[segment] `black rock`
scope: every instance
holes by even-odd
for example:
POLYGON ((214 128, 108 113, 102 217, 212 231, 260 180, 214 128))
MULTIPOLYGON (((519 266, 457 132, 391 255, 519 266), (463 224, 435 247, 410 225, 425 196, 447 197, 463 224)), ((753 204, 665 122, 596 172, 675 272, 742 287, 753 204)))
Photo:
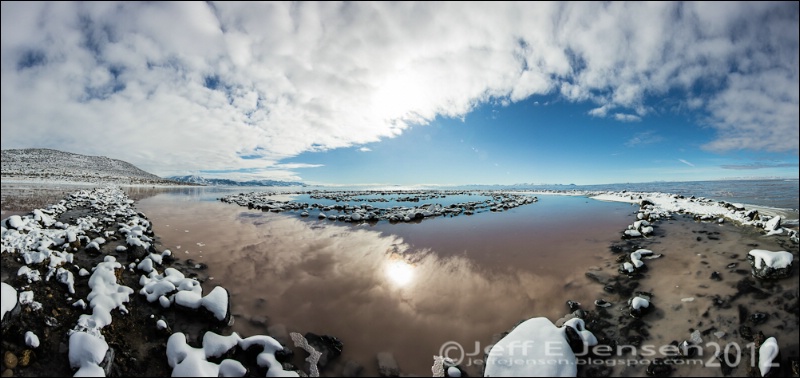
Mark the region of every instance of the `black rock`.
POLYGON ((666 377, 671 375, 673 370, 670 364, 667 364, 664 358, 656 358, 648 365, 646 369, 646 373, 648 376, 659 377, 666 377))
POLYGON ((748 341, 753 341, 754 337, 753 332, 751 328, 745 325, 741 325, 739 328, 739 333, 742 338, 748 341))
POLYGON ((583 340, 577 330, 572 327, 568 326, 564 326, 565 334, 569 345, 573 353, 581 353, 584 349, 584 345, 583 340))
POLYGON ((713 271, 710 277, 710 279, 717 281, 721 281, 723 279, 718 271, 713 271))
POLYGON ((724 376, 729 376, 732 372, 737 365, 732 365, 727 362, 738 362, 740 358, 729 352, 726 354, 719 354, 716 358, 719 362, 720 367, 724 376))
POLYGON ((609 307, 613 304, 602 299, 599 299, 594 302, 596 306, 602 308, 609 307))
POLYGON ((750 314, 749 320, 754 324, 760 324, 765 322, 768 318, 768 314, 760 312, 756 312, 751 315, 750 314))
POLYGON ((579 309, 580 309, 581 304, 579 302, 571 301, 573 300, 568 300, 566 303, 570 310, 571 311, 573 312, 579 309))
POLYGON ((325 335, 320 336, 310 332, 305 334, 305 337, 309 344, 321 354, 318 364, 319 368, 324 368, 328 362, 341 355, 343 344, 339 339, 333 336, 325 335))

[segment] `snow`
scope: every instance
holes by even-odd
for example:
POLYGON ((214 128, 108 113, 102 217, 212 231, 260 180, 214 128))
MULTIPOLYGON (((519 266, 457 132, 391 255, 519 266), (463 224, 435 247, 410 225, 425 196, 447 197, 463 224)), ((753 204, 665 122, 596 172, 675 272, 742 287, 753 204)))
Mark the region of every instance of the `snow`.
POLYGON ((450 366, 447 371, 447 375, 450 377, 461 377, 461 371, 457 368, 453 366, 450 366))
POLYGON ((225 319, 228 311, 228 292, 223 287, 217 286, 202 300, 202 305, 214 314, 217 319, 221 321, 225 319))
POLYGON ((96 266, 88 284, 91 290, 87 298, 89 305, 93 310, 91 315, 82 314, 78 322, 80 326, 90 329, 99 329, 104 327, 112 322, 111 310, 117 308, 124 313, 128 311, 124 305, 124 303, 129 301, 129 296, 133 293, 133 289, 122 285, 117 284, 114 270, 121 268, 121 264, 117 262, 113 256, 106 256, 103 261, 96 266))
POLYGON ((20 305, 30 304, 34 302, 34 295, 33 291, 24 291, 20 293, 19 294, 19 299, 18 301, 20 305))
POLYGON ((770 370, 772 366, 773 361, 777 356, 779 352, 779 348, 776 340, 773 336, 764 341, 759 350, 759 369, 762 377, 767 375, 770 370))
POLYGON ((80 368, 73 376, 105 376, 104 370, 98 366, 103 360, 108 349, 108 345, 104 340, 100 338, 85 332, 75 332, 70 335, 69 344, 69 359, 71 368, 80 368))
POLYGON ((167 328, 167 324, 163 319, 159 319, 156 324, 158 329, 161 330, 163 330, 167 328))
POLYGON ((41 280, 41 273, 37 270, 32 269, 27 266, 28 265, 24 265, 20 267, 17 273, 18 276, 26 276, 28 283, 30 283, 41 280))
POLYGON ((257 357, 257 363, 259 366, 268 368, 267 377, 300 377, 295 371, 285 371, 280 363, 275 357, 274 353, 283 349, 280 343, 272 337, 260 335, 249 337, 240 341, 239 345, 241 348, 246 350, 255 345, 261 346, 263 350, 257 357))
POLYGON ((495 344, 489 352, 484 376, 548 376, 575 377, 577 372, 576 359, 565 338, 563 329, 557 328, 549 319, 542 317, 528 319, 519 325, 506 336, 495 344))
POLYGON ((649 307, 650 304, 648 300, 644 298, 640 297, 633 297, 631 301, 631 307, 636 310, 649 307))
POLYGON ((40 345, 40 341, 37 335, 31 331, 27 331, 24 335, 25 342, 27 346, 34 349, 38 347, 40 345))
MULTIPOLYGON (((564 327, 568 326, 574 328, 582 338, 584 345, 585 345, 590 347, 599 344, 596 338, 591 331, 585 330, 585 324, 583 319, 578 318, 569 319, 569 320, 564 323, 564 327)), ((566 332, 566 328, 561 328, 566 332)), ((566 333, 565 333, 564 337, 566 338, 566 333)))
POLYGON ((16 307, 18 299, 17 294, 17 290, 9 284, 2 282, 0 285, 0 320, 2 320, 6 313, 12 310, 16 307))
POLYGON ((793 256, 791 253, 784 251, 774 252, 765 250, 755 249, 748 253, 755 258, 755 267, 759 269, 762 268, 762 264, 766 264, 766 266, 776 269, 780 269, 785 268, 792 264, 793 260, 793 256))
POLYGON ((239 377, 244 376, 246 370, 242 364, 237 361, 228 359, 224 360, 218 365, 207 360, 207 358, 221 356, 231 349, 239 345, 241 339, 236 332, 227 337, 218 335, 212 332, 208 332, 204 335, 202 348, 193 348, 187 344, 185 334, 178 332, 169 337, 167 344, 167 357, 169 365, 173 368, 172 377, 215 377, 219 376, 230 377, 239 377))

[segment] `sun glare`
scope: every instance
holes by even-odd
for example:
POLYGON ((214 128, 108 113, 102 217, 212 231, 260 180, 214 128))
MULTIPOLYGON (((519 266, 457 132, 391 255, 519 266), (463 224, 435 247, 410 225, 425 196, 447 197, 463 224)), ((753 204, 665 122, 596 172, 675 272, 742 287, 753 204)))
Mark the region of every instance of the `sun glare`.
POLYGON ((413 266, 404 261, 400 260, 394 260, 389 262, 386 271, 387 276, 391 282, 399 286, 407 286, 413 280, 414 274, 414 270, 413 266))

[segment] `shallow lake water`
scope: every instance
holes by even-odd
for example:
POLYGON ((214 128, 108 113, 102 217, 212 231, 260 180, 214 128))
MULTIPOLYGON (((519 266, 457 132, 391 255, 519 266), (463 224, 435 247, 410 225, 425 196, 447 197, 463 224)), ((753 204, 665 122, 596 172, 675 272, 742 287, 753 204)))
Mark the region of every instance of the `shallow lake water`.
POLYGON ((488 346, 494 335, 508 330, 521 320, 535 316, 545 316, 554 321, 569 311, 564 301, 570 299, 587 304, 602 296, 602 288, 584 277, 586 268, 608 259, 610 243, 616 241, 637 208, 627 204, 598 202, 583 197, 540 195, 539 202, 501 212, 486 212, 469 216, 427 219, 419 223, 350 224, 336 221, 301 218, 298 213, 270 213, 213 201, 218 194, 184 190, 163 193, 140 200, 135 206, 149 217, 162 244, 181 258, 190 258, 208 265, 209 280, 204 284, 206 293, 219 284, 230 291, 236 321, 232 329, 244 336, 268 333, 269 326, 282 325, 290 332, 326 334, 340 338, 345 346, 339 365, 352 359, 364 367, 364 374, 377 374, 376 353, 391 351, 403 373, 429 375, 434 356, 447 341, 459 342, 469 352, 488 346))

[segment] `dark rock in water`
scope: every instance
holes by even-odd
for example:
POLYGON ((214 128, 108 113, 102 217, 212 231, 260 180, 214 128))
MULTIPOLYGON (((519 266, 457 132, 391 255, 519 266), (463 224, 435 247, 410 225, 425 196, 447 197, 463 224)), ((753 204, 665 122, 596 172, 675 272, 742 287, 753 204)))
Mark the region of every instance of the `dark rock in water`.
POLYGON ((342 371, 342 377, 359 377, 363 369, 361 365, 356 362, 350 359, 345 365, 342 371))
POLYGON ((586 369, 585 373, 587 377, 594 377, 603 378, 611 376, 612 372, 613 372, 611 368, 604 365, 598 366, 593 366, 586 369))
POLYGON ((576 311, 576 310, 580 309, 581 304, 579 302, 571 301, 573 300, 568 300, 566 303, 570 310, 571 311, 576 311))
POLYGON ((755 299, 764 299, 769 298, 770 294, 761 290, 761 289, 755 287, 755 282, 754 282, 748 278, 745 278, 739 281, 738 280, 736 287, 738 291, 733 297, 732 299, 735 299, 742 295, 746 294, 751 293, 755 299))
POLYGON ((664 358, 656 358, 648 365, 646 369, 646 373, 648 376, 659 377, 666 377, 671 375, 673 370, 670 364, 667 364, 664 358))
POLYGON ((593 271, 589 271, 585 273, 588 278, 601 284, 606 285, 610 284, 613 280, 613 278, 610 274, 603 272, 593 271))
POLYGON ((585 319, 587 317, 587 313, 586 311, 582 309, 579 309, 575 311, 574 310, 573 315, 576 317, 581 319, 585 319))
POLYGON ((749 313, 747 309, 744 305, 739 304, 738 306, 739 322, 740 324, 744 324, 748 317, 749 313))
POLYGON ((330 361, 339 356, 340 356, 343 348, 343 343, 337 338, 333 336, 325 335, 320 336, 310 332, 305 334, 305 337, 309 344, 321 354, 318 364, 319 368, 324 368, 330 361))
POLYGON ((749 320, 754 324, 760 324, 765 322, 768 318, 768 314, 760 312, 756 312, 751 315, 750 314, 749 320))
POLYGON ((616 292, 616 287, 613 285, 607 285, 605 286, 604 286, 603 290, 608 293, 612 293, 612 294, 616 292))
POLYGON ((717 281, 721 281, 723 279, 718 271, 713 271, 710 277, 710 279, 717 281))
POLYGON ((753 341, 754 337, 753 332, 751 328, 745 325, 741 325, 739 328, 739 335, 744 339, 748 341, 753 341))
POLYGON ((727 362, 738 362, 740 357, 738 357, 734 354, 730 352, 726 354, 720 354, 715 357, 719 362, 720 367, 723 375, 728 377, 736 367, 738 365, 732 365, 727 362))
POLYGON ((725 267, 728 269, 732 269, 735 268, 738 264, 738 262, 734 262, 734 263, 729 264, 725 267))
POLYGON ((275 352, 275 356, 278 361, 282 363, 290 363, 292 360, 294 356, 294 351, 288 347, 284 347, 282 350, 278 351, 275 352))
POLYGON ((393 355, 389 352, 382 352, 377 354, 377 359, 379 374, 382 377, 398 377, 400 373, 399 367, 393 355))
POLYGON ((692 343, 687 340, 685 340, 678 345, 679 353, 683 356, 688 358, 692 358, 702 352, 702 345, 696 345, 692 343))
POLYGON ((613 304, 602 299, 599 299, 594 302, 597 307, 606 308, 604 307, 609 307, 613 304))
POLYGON ((755 257, 749 253, 746 258, 750 262, 751 268, 751 274, 755 277, 762 280, 777 280, 787 278, 792 276, 793 262, 788 264, 785 268, 773 268, 764 263, 761 264, 761 267, 756 267, 755 257))
POLYGON ((569 345, 572 351, 577 354, 582 352, 584 348, 583 340, 577 330, 572 327, 568 326, 564 326, 565 334, 569 345))

